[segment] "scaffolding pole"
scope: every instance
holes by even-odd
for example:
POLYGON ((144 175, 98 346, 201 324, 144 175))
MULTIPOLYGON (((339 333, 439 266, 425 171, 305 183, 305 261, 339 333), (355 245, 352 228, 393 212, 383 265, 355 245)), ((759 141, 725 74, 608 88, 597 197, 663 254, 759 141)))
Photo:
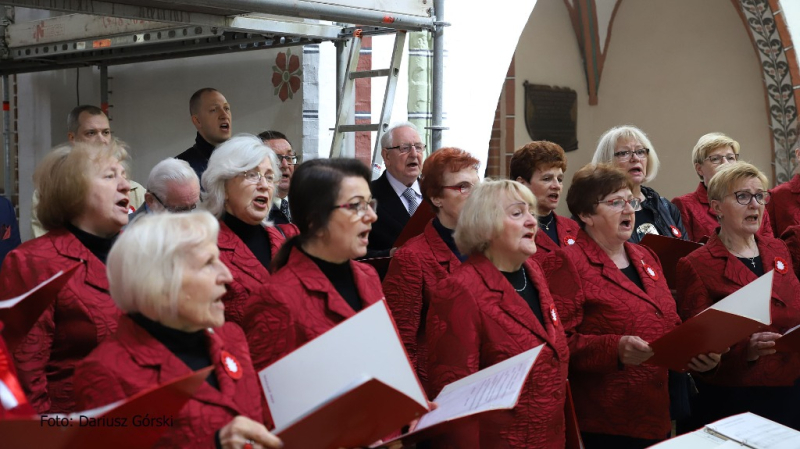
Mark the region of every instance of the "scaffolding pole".
POLYGON ((3 135, 3 146, 4 182, 4 194, 8 200, 12 200, 11 195, 12 190, 11 167, 11 146, 10 93, 10 89, 9 85, 10 79, 9 75, 3 75, 2 79, 3 89, 3 122, 4 126, 3 135))
POLYGON ((447 25, 444 21, 444 4, 445 0, 434 0, 435 26, 433 44, 433 57, 432 90, 432 121, 429 129, 431 130, 432 150, 435 151, 442 147, 442 132, 445 128, 442 121, 443 109, 443 97, 444 49, 444 40, 443 33, 444 29, 447 25))

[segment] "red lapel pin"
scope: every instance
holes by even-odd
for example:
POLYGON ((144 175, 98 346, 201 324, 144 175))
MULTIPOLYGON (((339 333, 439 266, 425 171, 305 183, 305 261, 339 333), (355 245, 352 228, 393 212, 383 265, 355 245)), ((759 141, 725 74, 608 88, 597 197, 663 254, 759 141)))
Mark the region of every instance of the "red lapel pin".
POLYGON ((550 315, 553 322, 555 326, 557 326, 559 321, 557 312, 556 311, 555 307, 552 303, 550 306, 550 315))
POLYGON ((643 269, 654 281, 658 281, 659 277, 657 272, 656 272, 654 268, 647 264, 642 260, 643 269))
POLYGON ((785 260, 780 257, 776 257, 774 261, 775 270, 779 272, 781 274, 786 274, 788 271, 788 265, 785 260))
POLYGON ((568 234, 563 239, 563 244, 567 246, 574 245, 576 241, 574 237, 568 234))
POLYGON ((221 361, 228 375, 232 378, 237 380, 242 377, 242 370, 241 366, 238 361, 233 355, 226 351, 221 351, 221 361))
POLYGON ((682 237, 682 233, 680 231, 676 226, 670 225, 670 228, 672 233, 676 238, 680 238, 682 237))

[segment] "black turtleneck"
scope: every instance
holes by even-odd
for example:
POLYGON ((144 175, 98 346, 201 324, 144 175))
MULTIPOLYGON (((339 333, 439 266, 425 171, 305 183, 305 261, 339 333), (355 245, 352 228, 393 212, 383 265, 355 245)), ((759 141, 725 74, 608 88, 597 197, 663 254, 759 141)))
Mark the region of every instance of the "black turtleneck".
POLYGON ((198 175, 198 178, 202 178, 203 173, 207 167, 209 158, 216 147, 204 139, 199 132, 196 135, 195 143, 193 146, 177 156, 175 158, 188 162, 198 175))
POLYGON ((433 225, 438 234, 456 257, 462 263, 466 261, 468 257, 461 254, 458 249, 455 243, 453 235, 454 231, 444 226, 437 217, 433 219, 433 225))
POLYGON ((547 216, 538 217, 538 223, 540 230, 553 240, 558 246, 562 246, 559 240, 557 232, 557 225, 555 215, 553 210, 547 216))
POLYGON ((118 234, 116 234, 109 238, 104 238, 91 234, 80 229, 70 223, 66 223, 66 229, 69 231, 104 264, 106 264, 106 260, 109 252, 118 234))
POLYGON ((355 283, 352 268, 349 261, 342 264, 338 264, 322 260, 309 254, 298 247, 302 252, 314 262, 326 277, 333 285, 336 290, 354 311, 359 312, 362 308, 362 302, 355 283))
MULTIPOLYGON (((129 314, 130 319, 147 331, 150 335, 161 343, 172 353, 182 361, 193 371, 211 366, 212 362, 208 350, 204 331, 186 332, 167 327, 140 314, 129 314)), ((211 386, 219 390, 219 383, 213 370, 206 379, 211 386)))
POLYGON ((628 267, 620 269, 623 274, 643 291, 644 291, 644 287, 641 279, 635 266, 631 262, 628 267))
POLYGON ((523 266, 518 270, 514 272, 501 272, 520 296, 525 300, 540 323, 544 326, 544 318, 541 309, 539 293, 523 266))
POLYGON ((261 224, 253 225, 247 224, 230 214, 226 213, 223 219, 224 223, 240 238, 265 268, 269 270, 271 259, 271 248, 269 236, 266 230, 261 224))

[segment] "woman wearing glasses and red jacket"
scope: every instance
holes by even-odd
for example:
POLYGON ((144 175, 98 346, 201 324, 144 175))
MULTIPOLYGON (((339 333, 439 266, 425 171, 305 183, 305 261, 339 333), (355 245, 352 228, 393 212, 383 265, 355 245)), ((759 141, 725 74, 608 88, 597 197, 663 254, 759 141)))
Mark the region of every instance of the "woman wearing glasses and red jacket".
MULTIPOLYGON (((705 237, 711 237, 719 225, 716 215, 710 205, 707 190, 707 186, 711 178, 719 169, 730 163, 735 163, 739 159, 740 146, 738 142, 721 133, 709 133, 699 139, 692 152, 692 159, 696 173, 702 179, 695 192, 674 198, 672 201, 680 211, 682 219, 688 235, 689 240, 698 241, 705 237)), ((773 237, 769 216, 765 210, 759 235, 773 237)))
POLYGON ((715 371, 696 378, 699 394, 692 410, 698 427, 723 417, 749 411, 789 426, 800 429, 800 417, 796 408, 800 400, 800 389, 796 384, 800 371, 800 356, 796 353, 775 353, 775 340, 788 330, 800 323, 800 283, 795 275, 789 251, 784 241, 759 234, 769 196, 766 177, 753 165, 741 161, 719 169, 708 184, 708 197, 720 225, 707 244, 679 261, 677 269, 678 311, 683 319, 688 319, 770 271, 774 270, 770 307, 772 324, 731 347, 715 371))
POLYGON ((379 277, 372 266, 353 260, 366 254, 370 229, 376 218, 377 201, 372 198, 369 185, 371 171, 362 163, 354 159, 332 159, 314 159, 301 164, 294 173, 289 193, 291 198, 290 213, 300 233, 287 241, 273 260, 274 273, 263 301, 258 302, 245 318, 243 328, 248 336, 253 363, 257 371, 311 340, 384 297, 379 277))
POLYGON ((276 187, 275 181, 279 179, 277 159, 273 151, 255 136, 243 134, 229 139, 213 152, 202 178, 202 183, 205 193, 203 204, 205 208, 220 220, 218 244, 220 251, 220 258, 233 274, 233 280, 223 300, 225 304, 225 319, 241 326, 250 304, 261 300, 265 286, 269 283, 270 275, 269 271, 270 263, 286 239, 298 233, 293 225, 273 226, 267 219, 276 187))
POLYGON ((411 239, 395 252, 383 283, 386 298, 410 359, 423 386, 427 389, 427 355, 425 323, 431 295, 436 284, 447 276, 468 257, 461 254, 456 246, 453 233, 465 202, 480 179, 478 173, 479 161, 465 151, 455 148, 441 148, 425 160, 420 184, 424 199, 434 208, 436 215, 426 226, 422 234, 411 239))
POLYGON ((635 226, 630 238, 631 243, 639 243, 646 234, 654 234, 687 240, 688 238, 680 213, 676 206, 660 195, 654 189, 644 186, 643 183, 654 181, 659 167, 659 159, 645 132, 633 126, 626 125, 609 129, 600 139, 592 161, 593 165, 604 163, 613 165, 629 175, 632 182, 632 195, 640 201, 640 208, 635 211, 635 226))
MULTIPOLYGON (((593 165, 589 164, 575 174, 567 196, 569 211, 580 220, 581 229, 576 244, 554 252, 544 260, 543 264, 555 305, 560 315, 569 346, 569 378, 574 394, 575 410, 586 448, 644 448, 668 437, 671 429, 667 368, 644 364, 654 354, 649 344, 682 323, 657 257, 650 249, 629 242, 634 229, 634 217, 639 201, 632 192, 635 186, 624 172, 607 164, 593 165)), ((713 369, 719 360, 718 354, 700 354, 687 367, 698 372, 713 369)))

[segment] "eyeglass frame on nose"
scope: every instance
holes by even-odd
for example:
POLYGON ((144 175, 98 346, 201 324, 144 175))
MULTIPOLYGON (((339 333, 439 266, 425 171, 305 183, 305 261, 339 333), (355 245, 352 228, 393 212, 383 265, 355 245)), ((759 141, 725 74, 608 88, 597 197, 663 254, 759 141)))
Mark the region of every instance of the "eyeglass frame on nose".
POLYGON ((623 161, 628 160, 632 160, 634 156, 639 160, 643 160, 648 158, 650 150, 649 148, 640 148, 642 149, 632 150, 617 151, 613 153, 614 157, 623 161))
POLYGON ((166 205, 154 192, 148 190, 148 191, 164 209, 172 213, 184 213, 194 211, 197 207, 197 203, 192 204, 192 206, 187 208, 186 207, 182 208, 171 207, 166 205))
POLYGON ((623 211, 625 208, 625 204, 630 204, 634 211, 638 211, 642 209, 641 208, 642 200, 634 197, 629 199, 618 198, 610 200, 597 201, 595 204, 606 204, 610 207, 617 210, 623 211), (614 205, 614 203, 621 201, 624 202, 620 205, 614 205), (634 202, 638 204, 634 205, 634 202))
POLYGON ((287 161, 288 166, 289 165, 295 165, 297 164, 298 156, 296 155, 280 155, 276 154, 276 156, 278 160, 279 166, 283 160, 287 161))
POLYGON ((733 153, 734 154, 718 155, 711 155, 704 158, 703 161, 707 160, 713 165, 720 165, 723 159, 730 163, 738 162, 739 154, 733 153), (728 155, 729 156, 733 156, 733 160, 729 159, 728 155), (714 158, 718 158, 715 162, 714 158))
POLYGON ((733 195, 735 198, 737 203, 744 206, 749 206, 754 198, 755 198, 757 204, 766 205, 770 202, 771 198, 771 194, 767 191, 762 191, 753 193, 746 191, 736 191, 724 196, 729 196, 733 195), (745 194, 749 197, 746 202, 742 203, 739 198, 739 194, 745 194), (761 195, 762 198, 760 202, 756 196, 761 195))
POLYGON ((280 180, 274 176, 276 175, 273 173, 269 175, 263 174, 257 170, 248 170, 240 173, 240 175, 244 178, 246 182, 256 185, 260 183, 262 178, 266 179, 267 186, 274 187, 280 180), (258 175, 256 179, 250 179, 253 173, 258 175), (273 177, 269 180, 268 176, 273 177))
POLYGON ((469 194, 474 187, 474 184, 467 182, 463 182, 456 185, 446 186, 442 186, 442 189, 445 189, 457 191, 461 194, 469 194))
POLYGON ((427 149, 427 145, 423 143, 415 143, 413 144, 407 144, 390 147, 386 147, 387 150, 391 150, 396 149, 398 150, 400 154, 406 154, 410 152, 413 147, 417 152, 423 152, 427 149))
POLYGON ((378 200, 374 198, 368 201, 364 199, 362 199, 357 202, 355 202, 338 205, 333 206, 333 210, 341 209, 345 209, 351 212, 355 212, 357 217, 361 218, 365 216, 368 208, 372 209, 373 213, 377 213, 378 200))

